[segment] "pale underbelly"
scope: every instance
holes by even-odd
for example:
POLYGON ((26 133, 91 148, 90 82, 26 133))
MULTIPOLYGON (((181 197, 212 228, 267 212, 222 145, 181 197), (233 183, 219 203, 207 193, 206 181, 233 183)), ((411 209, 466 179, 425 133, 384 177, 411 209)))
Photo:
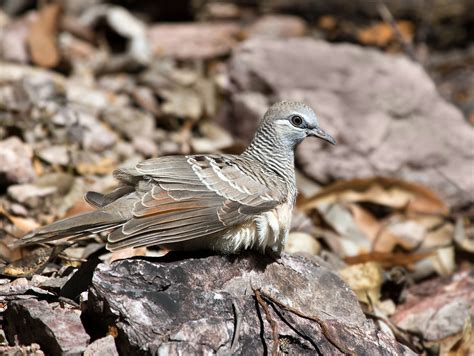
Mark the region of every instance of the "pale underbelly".
POLYGON ((253 220, 245 224, 230 230, 226 232, 222 241, 223 245, 219 248, 231 252, 235 252, 240 250, 249 249, 264 251, 268 249, 278 253, 282 251, 288 235, 291 219, 291 207, 288 205, 283 205, 275 209, 261 214, 253 220))

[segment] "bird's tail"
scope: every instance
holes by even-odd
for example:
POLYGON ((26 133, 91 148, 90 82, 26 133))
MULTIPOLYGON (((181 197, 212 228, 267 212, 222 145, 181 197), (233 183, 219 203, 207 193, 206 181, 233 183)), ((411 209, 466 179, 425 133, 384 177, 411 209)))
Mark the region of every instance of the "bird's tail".
POLYGON ((118 214, 114 214, 104 211, 99 210, 97 211, 89 212, 57 221, 49 225, 40 228, 27 234, 21 239, 13 244, 16 246, 27 245, 53 241, 64 238, 71 239, 75 239, 108 230, 117 226, 123 223, 123 218, 118 214))

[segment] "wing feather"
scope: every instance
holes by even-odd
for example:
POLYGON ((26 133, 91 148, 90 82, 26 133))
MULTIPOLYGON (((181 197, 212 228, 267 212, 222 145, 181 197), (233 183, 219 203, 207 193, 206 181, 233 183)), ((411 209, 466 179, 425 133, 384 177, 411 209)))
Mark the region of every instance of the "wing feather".
POLYGON ((130 173, 134 178, 124 177, 125 171, 120 172, 121 181, 130 181, 139 177, 148 184, 142 192, 140 200, 135 203, 133 210, 133 217, 111 233, 108 239, 108 246, 111 250, 129 246, 133 247, 153 245, 172 244, 202 238, 211 237, 247 220, 254 219, 256 215, 273 208, 281 202, 284 194, 274 191, 238 168, 237 156, 225 156, 172 156, 147 160, 137 165, 135 171, 130 173))

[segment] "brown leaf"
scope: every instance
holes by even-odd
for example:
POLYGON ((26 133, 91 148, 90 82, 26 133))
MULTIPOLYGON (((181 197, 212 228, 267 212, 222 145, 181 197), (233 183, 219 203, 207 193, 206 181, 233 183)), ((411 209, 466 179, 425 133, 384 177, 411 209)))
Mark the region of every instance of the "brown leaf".
POLYGON ((374 251, 365 254, 361 254, 357 256, 352 256, 344 258, 344 262, 351 265, 369 262, 376 262, 380 264, 384 269, 389 268, 397 266, 401 266, 409 268, 415 263, 428 257, 429 257, 435 253, 433 252, 413 253, 409 254, 405 253, 381 252, 374 251))
MULTIPOLYGON (((360 42, 365 45, 375 45, 380 47, 384 47, 395 40, 396 40, 396 34, 395 30, 392 25, 384 22, 380 22, 368 27, 358 30, 357 37, 360 42)), ((408 41, 411 41, 414 32, 414 28, 412 23, 407 21, 398 21, 397 26, 400 33, 403 38, 408 41)))
POLYGON ((35 22, 32 25, 27 40, 33 62, 39 66, 47 68, 52 68, 58 65, 60 61, 60 55, 56 40, 58 28, 59 18, 61 11, 61 6, 57 3, 52 3, 47 5, 46 5, 41 9, 35 22))
POLYGON ((396 178, 380 177, 357 179, 337 182, 324 188, 317 194, 312 197, 307 199, 302 202, 300 208, 306 211, 313 209, 322 203, 332 203, 337 201, 354 202, 365 201, 387 206, 396 209, 403 209, 408 212, 414 212, 432 214, 445 214, 448 210, 447 206, 443 203, 437 195, 427 188, 421 185, 404 181, 396 178))
POLYGON ((10 214, 3 209, 4 208, 0 206, 0 215, 7 217, 7 219, 11 221, 19 231, 22 235, 37 228, 40 226, 37 222, 31 219, 27 218, 20 217, 14 216, 10 214))
POLYGON ((371 303, 378 304, 380 297, 380 290, 383 280, 382 270, 379 264, 374 262, 368 262, 366 263, 349 266, 339 271, 341 277, 354 291, 360 301, 370 305, 371 303))
POLYGON ((21 277, 30 277, 34 274, 42 270, 50 260, 53 257, 58 254, 63 247, 41 247, 28 254, 20 259, 13 262, 4 267, 0 268, 0 274, 5 276, 18 278, 21 277))
POLYGON ((77 163, 76 168, 78 172, 82 175, 95 175, 93 174, 103 175, 111 173, 116 167, 116 162, 112 158, 108 157, 103 157, 99 162, 95 163, 85 162, 81 162, 77 163))

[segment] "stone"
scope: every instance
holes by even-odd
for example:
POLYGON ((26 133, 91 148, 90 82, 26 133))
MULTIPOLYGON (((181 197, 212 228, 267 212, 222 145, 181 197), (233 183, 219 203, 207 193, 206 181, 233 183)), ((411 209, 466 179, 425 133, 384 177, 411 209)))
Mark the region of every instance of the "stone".
POLYGON ((76 311, 69 309, 62 308, 58 306, 54 308, 45 301, 41 301, 30 299, 15 301, 9 303, 5 316, 7 327, 6 331, 8 339, 11 344, 15 343, 15 340, 24 345, 28 345, 34 342, 39 344, 45 353, 57 355, 61 354, 74 355, 79 355, 85 351, 90 339, 83 326, 79 315, 76 311))
POLYGON ((308 30, 305 21, 300 17, 289 15, 265 15, 260 18, 249 28, 249 36, 262 36, 279 38, 302 37, 308 30))
POLYGON ((86 349, 83 356, 100 356, 104 355, 111 356, 118 356, 117 347, 116 349, 115 342, 113 336, 109 335, 108 336, 98 339, 91 343, 86 349))
POLYGON ((96 331, 102 330, 96 337, 101 337, 111 330, 116 330, 116 344, 119 354, 137 355, 154 354, 224 353, 241 354, 262 354, 277 346, 291 354, 304 353, 340 354, 346 352, 357 354, 379 354, 385 352, 396 355, 412 354, 409 350, 399 344, 389 335, 376 329, 373 323, 366 319, 354 294, 345 283, 320 260, 316 263, 301 256, 283 255, 279 260, 253 253, 247 253, 236 256, 217 256, 170 253, 163 258, 151 260, 139 259, 120 260, 111 265, 99 264, 93 276, 83 320, 96 331), (275 337, 270 322, 274 323, 275 337))
POLYGON ((8 185, 18 183, 27 183, 31 182, 35 179, 36 175, 32 165, 33 152, 30 146, 24 143, 18 137, 11 137, 0 142, 0 183, 4 182, 8 185))
POLYGON ((221 23, 192 23, 160 24, 152 25, 148 31, 148 35, 151 45, 155 54, 164 57, 171 57, 182 60, 191 59, 209 59, 228 54, 237 43, 237 37, 240 31, 240 25, 229 22, 223 22, 221 23))
POLYGON ((31 208, 37 207, 43 202, 45 197, 51 196, 57 192, 57 188, 52 186, 41 187, 36 185, 30 184, 19 184, 8 187, 7 192, 9 196, 14 200, 31 208))
POLYGON ((471 270, 457 273, 446 278, 436 278, 413 286, 407 291, 405 302, 397 308, 396 313, 391 317, 397 326, 405 330, 416 333, 421 334, 424 340, 431 341, 440 341, 456 335, 462 335, 466 324, 474 317, 474 274, 471 270))
MULTIPOLYGON (((334 180, 378 175, 395 176, 427 185, 436 191, 450 204, 461 204, 474 201, 474 128, 465 121, 460 111, 440 97, 433 83, 421 66, 404 57, 384 54, 376 50, 363 48, 352 44, 332 44, 307 38, 276 39, 254 38, 245 42, 234 51, 229 73, 235 84, 233 102, 238 103, 245 94, 258 92, 271 94, 271 101, 286 99, 302 100, 314 108, 324 129, 336 137, 338 144, 330 148, 318 140, 306 140, 297 150, 297 162, 306 174, 320 183, 327 183, 334 180)), ((254 122, 254 114, 248 120, 254 122)))

